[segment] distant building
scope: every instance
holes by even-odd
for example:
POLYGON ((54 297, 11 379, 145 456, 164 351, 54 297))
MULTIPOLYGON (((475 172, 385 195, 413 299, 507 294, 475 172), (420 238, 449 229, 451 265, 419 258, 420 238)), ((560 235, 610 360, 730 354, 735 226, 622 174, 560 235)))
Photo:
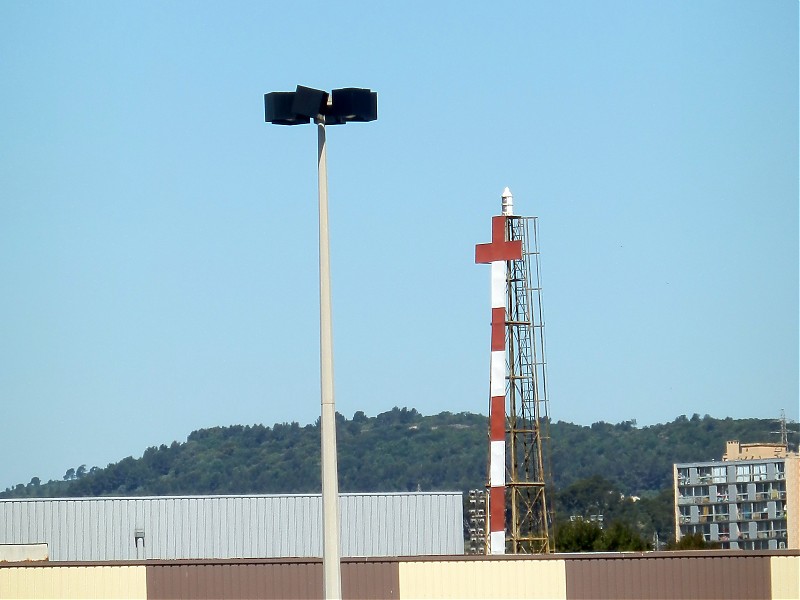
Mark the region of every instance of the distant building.
POLYGON ((800 533, 797 528, 800 517, 800 456, 787 452, 787 446, 780 444, 742 444, 737 441, 729 441, 722 461, 674 464, 674 500, 676 541, 686 535, 700 533, 707 542, 718 542, 723 549, 759 550, 800 549, 800 533))
MULTIPOLYGON (((45 544, 47 558, 52 561, 92 561, 317 557, 322 556, 322 515, 320 494, 301 495, 256 495, 31 499, 0 500, 0 547, 25 546, 17 550, 41 552, 45 544)), ((456 555, 464 553, 462 493, 458 492, 412 492, 406 493, 340 494, 341 552, 344 557, 378 557, 423 555, 456 555)))

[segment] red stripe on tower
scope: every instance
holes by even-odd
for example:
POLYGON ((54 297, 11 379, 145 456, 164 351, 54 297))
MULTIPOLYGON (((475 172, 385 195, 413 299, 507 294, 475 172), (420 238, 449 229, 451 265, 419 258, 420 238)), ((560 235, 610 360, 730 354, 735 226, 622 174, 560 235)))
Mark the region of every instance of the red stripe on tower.
POLYGON ((490 534, 489 549, 492 554, 505 554, 505 490, 506 456, 505 440, 506 426, 505 406, 506 384, 506 333, 507 261, 522 259, 522 244, 521 240, 511 241, 506 240, 506 221, 511 212, 511 195, 507 187, 503 194, 503 215, 492 217, 492 243, 476 245, 475 263, 491 264, 491 351, 490 374, 490 414, 489 509, 488 513, 490 534))

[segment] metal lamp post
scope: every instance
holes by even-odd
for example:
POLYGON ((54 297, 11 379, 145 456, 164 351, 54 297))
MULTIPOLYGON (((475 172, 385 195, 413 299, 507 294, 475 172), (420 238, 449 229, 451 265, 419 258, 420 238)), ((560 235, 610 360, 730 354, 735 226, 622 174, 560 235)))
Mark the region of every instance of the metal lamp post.
POLYGON ((368 89, 356 88, 335 89, 331 93, 298 85, 295 92, 272 92, 265 95, 265 122, 281 125, 295 125, 308 123, 313 119, 317 125, 318 137, 319 256, 320 298, 320 362, 321 384, 321 455, 323 522, 323 582, 325 599, 341 599, 341 574, 340 570, 338 477, 334 393, 328 217, 326 142, 325 125, 372 121, 377 118, 377 93, 368 89))

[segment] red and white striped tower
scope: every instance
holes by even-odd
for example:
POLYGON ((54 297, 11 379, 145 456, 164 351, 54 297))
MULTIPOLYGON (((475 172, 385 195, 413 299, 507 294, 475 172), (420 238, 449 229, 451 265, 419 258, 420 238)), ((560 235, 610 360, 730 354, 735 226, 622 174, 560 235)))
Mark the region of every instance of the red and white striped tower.
POLYGON ((475 260, 478 264, 491 264, 491 351, 490 374, 490 425, 489 508, 488 512, 489 550, 490 554, 504 554, 506 541, 505 507, 506 465, 506 335, 507 261, 522 259, 522 240, 507 241, 507 217, 513 214, 512 195, 506 187, 503 193, 502 215, 492 217, 492 243, 476 245, 475 260))

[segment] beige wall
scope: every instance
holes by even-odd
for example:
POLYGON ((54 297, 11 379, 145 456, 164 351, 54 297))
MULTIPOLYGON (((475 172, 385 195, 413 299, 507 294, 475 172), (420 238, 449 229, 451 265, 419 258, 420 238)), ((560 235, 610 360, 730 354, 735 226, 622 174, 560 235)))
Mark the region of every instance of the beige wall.
POLYGON ((475 599, 518 598, 566 600, 566 577, 565 560, 487 560, 483 561, 437 561, 401 562, 399 566, 400 599, 475 599))
POLYGON ((780 557, 771 557, 770 563, 771 579, 771 596, 773 600, 797 600, 800 596, 800 557, 796 556, 784 556, 780 557))
MULTIPOLYGON (((800 549, 800 456, 795 455, 787 458, 785 462, 786 490, 787 535, 787 548, 796 549, 800 549)), ((800 598, 800 594, 796 597, 800 598)))
POLYGON ((782 458, 787 456, 787 447, 781 444, 763 443, 754 443, 742 444, 738 441, 735 440, 726 442, 726 451, 722 458, 723 461, 747 460, 777 458, 782 458))
POLYGON ((42 566, 11 567, 0 569, 0 598, 29 599, 118 599, 147 600, 146 572, 146 566, 42 566))
POLYGON ((674 538, 676 542, 680 540, 680 517, 678 501, 679 494, 678 493, 678 472, 677 465, 673 464, 673 508, 674 538))

